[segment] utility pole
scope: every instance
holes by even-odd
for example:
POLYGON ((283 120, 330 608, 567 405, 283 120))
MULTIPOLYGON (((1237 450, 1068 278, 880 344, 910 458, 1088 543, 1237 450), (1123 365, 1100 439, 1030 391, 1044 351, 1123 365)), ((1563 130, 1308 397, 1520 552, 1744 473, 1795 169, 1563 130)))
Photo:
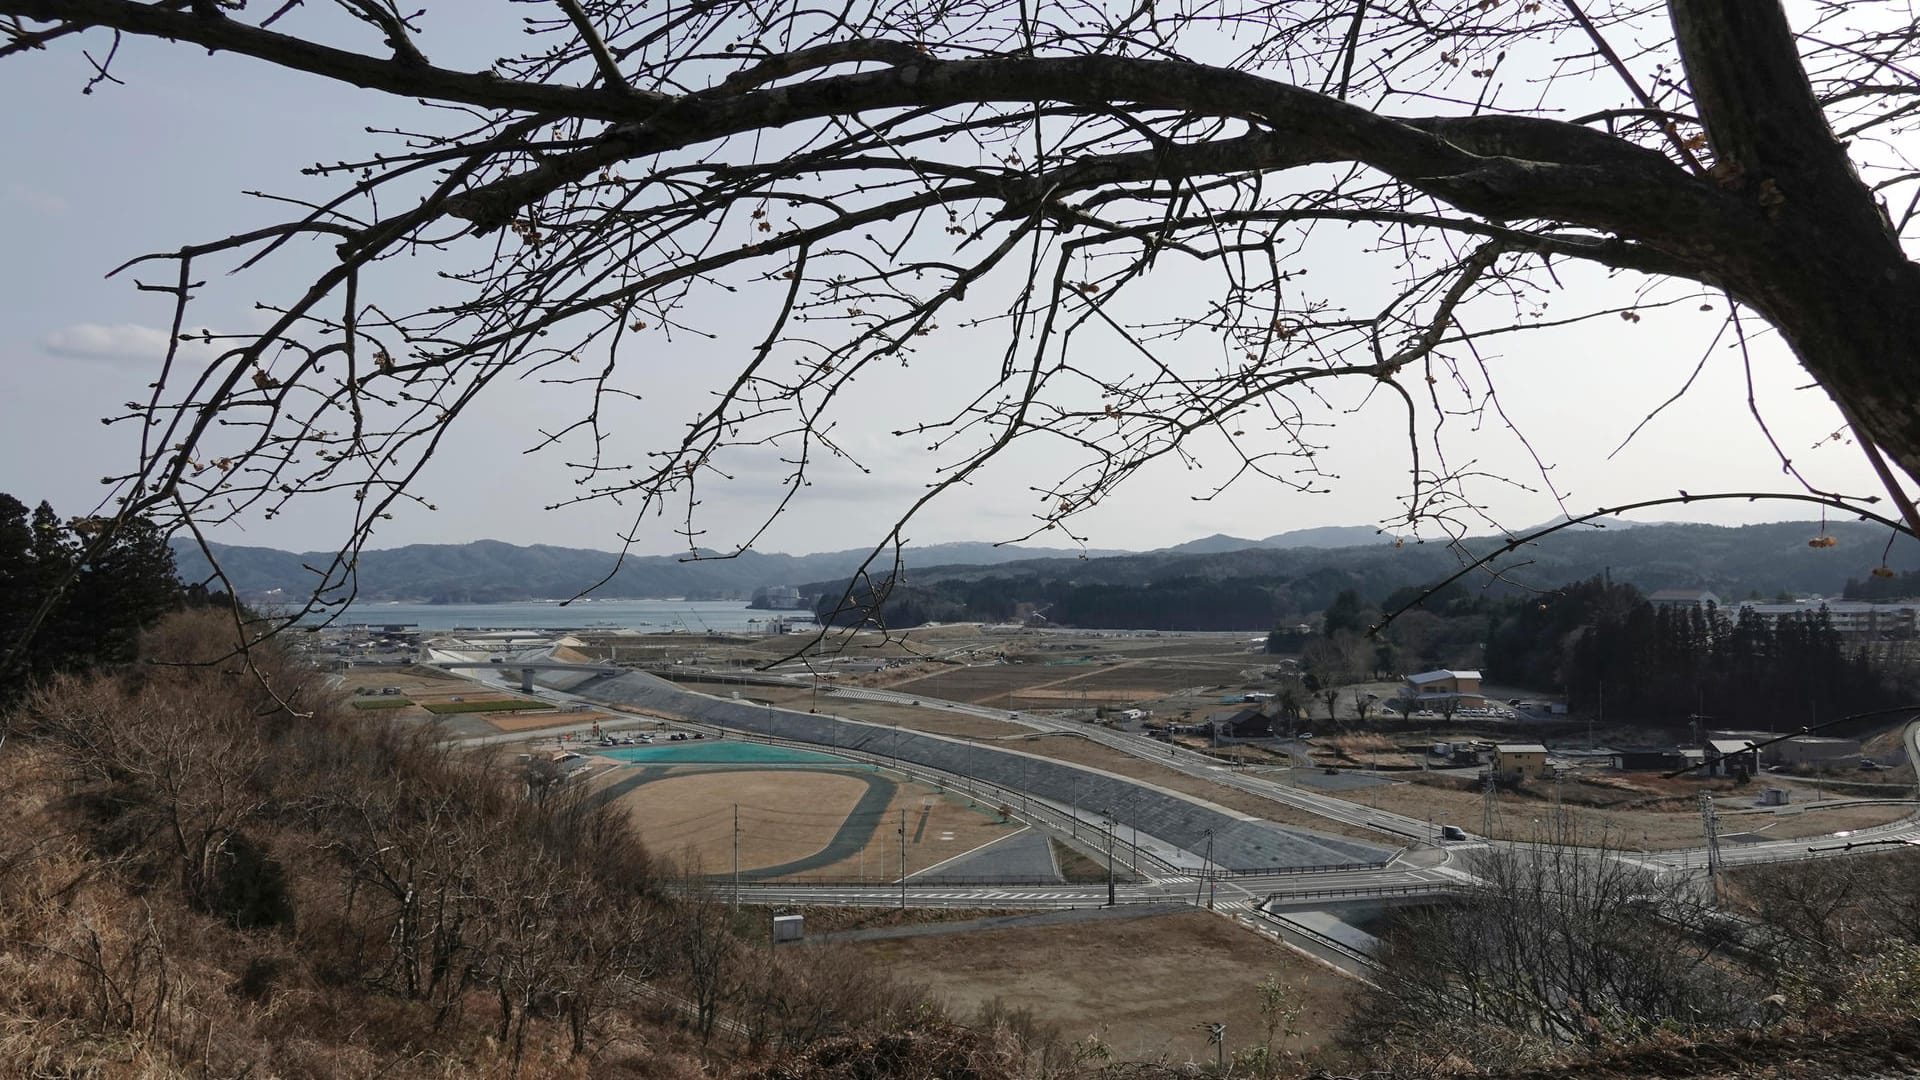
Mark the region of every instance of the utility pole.
POLYGON ((904 807, 900 812, 900 822, 898 830, 900 841, 900 909, 904 911, 907 905, 907 865, 908 867, 906 840, 906 811, 904 807))
POLYGON ((1103 815, 1106 819, 1107 833, 1107 906, 1112 907, 1116 905, 1116 898, 1114 868, 1115 823, 1110 810, 1102 810, 1103 815))
POLYGON ((1482 837, 1490 839, 1494 821, 1496 797, 1496 782, 1491 765, 1484 774, 1482 837))
MULTIPOLYGON (((1200 905, 1206 882, 1206 863, 1203 861, 1203 869, 1201 874, 1197 876, 1195 902, 1196 906, 1200 905)), ((1210 861, 1212 842, 1212 830, 1208 829, 1205 833, 1207 839, 1206 860, 1210 861)))
POLYGON ((1214 872, 1211 866, 1211 862, 1214 838, 1212 830, 1207 831, 1207 845, 1204 859, 1207 872, 1205 883, 1207 887, 1207 907, 1210 911, 1214 909, 1215 891, 1216 884, 1212 876, 1214 872))
POLYGON ((1138 840, 1138 830, 1137 807, 1141 789, 1135 787, 1129 807, 1129 813, 1131 829, 1131 839, 1132 861, 1137 876, 1140 858, 1138 840))
POLYGON ((1702 792, 1699 797, 1700 806, 1707 849, 1707 869, 1716 904, 1721 898, 1721 857, 1717 827, 1717 817, 1710 792, 1702 792))
POLYGON ((739 807, 736 802, 733 809, 733 906, 737 910, 740 903, 740 869, 739 846, 740 835, 739 824, 739 807))

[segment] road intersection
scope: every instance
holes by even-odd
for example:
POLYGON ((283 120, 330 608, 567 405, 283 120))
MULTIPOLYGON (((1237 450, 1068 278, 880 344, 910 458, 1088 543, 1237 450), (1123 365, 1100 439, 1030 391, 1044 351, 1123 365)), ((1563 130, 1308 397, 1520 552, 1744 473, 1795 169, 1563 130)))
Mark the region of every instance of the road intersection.
MULTIPOLYGON (((1524 848, 1528 844, 1483 838, 1441 843, 1435 824, 1276 781, 1185 748, 1108 729, 916 695, 862 688, 834 690, 834 696, 913 705, 1015 723, 1037 732, 1086 739, 1177 772, 1390 838, 1401 847, 1390 859, 1334 869, 1307 866, 1278 870, 1225 871, 1202 854, 1155 837, 1116 848, 1141 881, 1111 883, 1112 904, 1182 903, 1228 915, 1362 979, 1369 961, 1349 944, 1286 917, 1286 911, 1317 902, 1329 905, 1441 895, 1473 885, 1473 853, 1524 848)), ((739 887, 740 902, 777 905, 837 905, 1050 910, 1106 906, 1110 895, 1108 883, 1051 885, 963 884, 948 878, 917 883, 911 874, 905 882, 854 884, 751 883, 739 887)), ((1920 814, 1895 823, 1822 838, 1724 844, 1718 859, 1723 866, 1837 857, 1904 844, 1920 845, 1920 814)), ((1101 826, 1099 811, 1022 791, 1002 778, 971 794, 1005 798, 1016 818, 1063 837, 1101 826)), ((820 729, 798 722, 810 716, 770 707, 747 714, 768 719, 756 730, 740 731, 723 722, 729 711, 706 708, 675 723, 712 732, 825 749, 828 743, 807 737, 820 729)), ((571 682, 567 670, 543 670, 536 696, 559 703, 605 706, 605 676, 585 664, 571 682)), ((1705 848, 1651 853, 1612 851, 1606 855, 1663 875, 1705 876, 1709 861, 1705 848)), ((893 758, 871 747, 833 746, 833 752, 965 790, 979 781, 901 759, 897 740, 893 758)), ((1920 762, 1920 720, 1906 730, 1909 760, 1920 762)), ((677 695, 735 706, 740 703, 674 687, 677 695)), ((1160 792, 1147 782, 1107 773, 1112 782, 1160 792)), ((471 739, 475 744, 525 740, 518 734, 471 739)), ((717 892, 731 896, 729 883, 716 883, 717 892)), ((563 727, 541 732, 543 738, 569 729, 563 727)))

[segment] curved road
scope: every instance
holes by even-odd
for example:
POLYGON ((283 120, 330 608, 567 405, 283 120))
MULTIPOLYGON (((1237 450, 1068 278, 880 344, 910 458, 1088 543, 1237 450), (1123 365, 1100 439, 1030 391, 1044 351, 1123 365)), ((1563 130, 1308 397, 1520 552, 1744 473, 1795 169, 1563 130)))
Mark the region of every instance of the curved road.
MULTIPOLYGON (((1081 737, 1191 776, 1260 796, 1334 820, 1410 840, 1427 850, 1426 858, 1399 857, 1384 866, 1323 873, 1294 873, 1238 876, 1216 880, 1143 861, 1147 882, 1115 885, 1114 898, 1119 904, 1187 902, 1232 914, 1254 912, 1271 899, 1283 901, 1438 894, 1474 881, 1470 874, 1452 865, 1451 852, 1516 847, 1511 842, 1482 840, 1441 848, 1426 843, 1433 833, 1430 823, 1242 773, 1197 752, 1101 728, 884 690, 839 689, 835 695, 913 705, 1017 723, 1036 731, 1081 737)), ((1106 904, 1106 885, 1016 886, 917 884, 910 880, 903 886, 799 886, 756 882, 744 888, 742 898, 773 903, 835 903, 880 906, 1071 908, 1106 904)), ((1920 845, 1920 814, 1897 822, 1829 837, 1723 845, 1720 860, 1728 866, 1842 856, 1900 844, 1920 845)), ((1704 874, 1707 862, 1705 848, 1644 854, 1620 853, 1613 856, 1664 873, 1704 874)), ((1920 719, 1905 729, 1909 761, 1920 768, 1920 719)), ((537 696, 592 703, 593 699, 543 686, 537 696)), ((489 742, 525 739, 525 734, 473 740, 489 742)), ((815 745, 801 739, 781 738, 782 742, 815 745)))

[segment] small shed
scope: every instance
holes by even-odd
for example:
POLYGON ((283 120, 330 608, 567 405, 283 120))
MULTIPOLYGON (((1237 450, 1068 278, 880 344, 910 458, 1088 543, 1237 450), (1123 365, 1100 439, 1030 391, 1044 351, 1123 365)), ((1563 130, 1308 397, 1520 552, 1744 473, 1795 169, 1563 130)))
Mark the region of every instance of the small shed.
POLYGON ((1675 748, 1629 748, 1614 751, 1611 755, 1612 768, 1617 771, 1675 771, 1685 768, 1690 762, 1675 748))

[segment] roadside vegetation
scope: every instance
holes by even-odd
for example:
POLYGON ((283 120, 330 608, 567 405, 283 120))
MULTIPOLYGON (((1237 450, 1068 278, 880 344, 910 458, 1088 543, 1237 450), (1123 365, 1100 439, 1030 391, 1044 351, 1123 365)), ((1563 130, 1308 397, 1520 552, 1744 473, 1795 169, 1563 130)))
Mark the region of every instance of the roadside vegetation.
POLYGON ((375 711, 404 708, 411 706, 413 702, 403 697, 359 697, 351 700, 350 704, 352 708, 364 711, 375 711))
POLYGON ((542 710, 555 708, 551 703, 526 699, 508 698, 506 699, 484 700, 433 701, 420 703, 422 707, 429 712, 439 715, 481 712, 504 712, 542 710))
POLYGON ((1355 1057, 1399 1077, 1541 1067, 1652 1049, 1737 1044, 1758 1034, 1859 1033, 1865 1045, 1884 1032, 1910 1029, 1920 1018, 1920 863, 1914 853, 1743 870, 1730 890, 1739 902, 1724 907, 1698 878, 1657 874, 1630 861, 1601 856, 1619 851, 1610 835, 1585 835, 1564 815, 1540 825, 1533 844, 1485 852, 1471 866, 1479 883, 1454 902, 1410 910, 1391 921, 1376 986, 1353 1010, 1343 1039, 1355 1057))

